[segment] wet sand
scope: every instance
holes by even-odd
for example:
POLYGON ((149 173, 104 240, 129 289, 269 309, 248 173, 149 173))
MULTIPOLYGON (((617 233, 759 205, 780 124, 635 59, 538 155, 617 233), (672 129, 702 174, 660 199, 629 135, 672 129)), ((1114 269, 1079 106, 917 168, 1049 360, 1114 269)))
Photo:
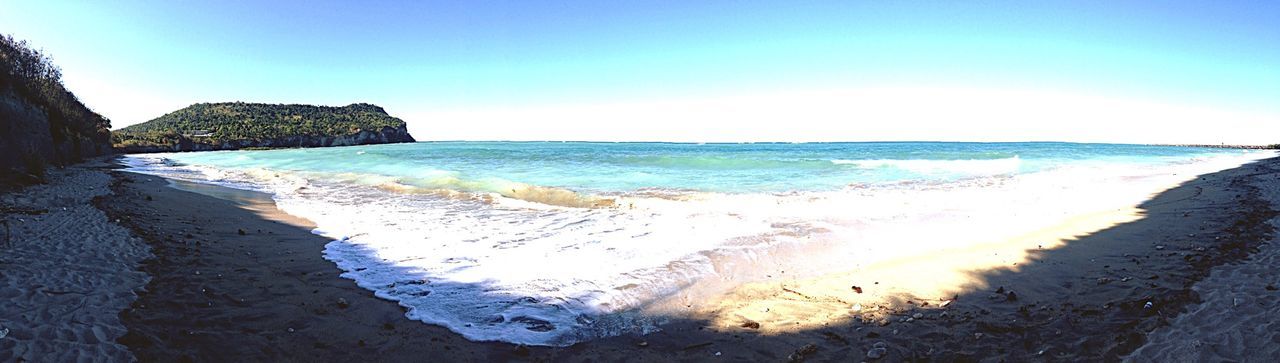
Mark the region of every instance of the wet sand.
MULTIPOLYGON (((1064 360, 1119 360, 1148 343, 1132 360, 1161 361, 1188 356, 1168 347, 1186 346, 1197 339, 1216 353, 1196 357, 1275 358, 1275 350, 1244 350, 1275 335, 1247 333, 1266 328, 1264 318, 1276 313, 1279 293, 1262 286, 1231 287, 1224 284, 1277 284, 1273 243, 1273 199, 1280 185, 1280 161, 1272 159, 1205 176, 1162 193, 1130 211, 1131 219, 1119 224, 1102 223, 1061 231, 1061 243, 1032 248, 1018 265, 971 271, 964 282, 935 282, 955 285, 946 296, 920 296, 892 279, 856 271, 803 281, 784 281, 747 286, 722 299, 726 310, 695 317, 674 318, 659 332, 642 336, 620 336, 561 348, 529 347, 468 341, 445 329, 406 319, 402 308, 339 276, 340 271, 320 254, 327 239, 311 234, 309 222, 278 212, 266 195, 201 185, 174 185, 162 178, 116 171, 112 194, 98 198, 94 204, 146 242, 153 255, 140 269, 151 277, 132 305, 118 316, 128 332, 117 340, 141 361, 344 361, 357 360, 528 361, 875 360, 1064 360), (740 320, 724 319, 740 302, 759 312, 740 320), (1243 336, 1218 343, 1198 331, 1214 325, 1217 336, 1243 336), (853 309, 860 296, 874 294, 884 298, 853 309), (1243 268, 1251 277, 1245 281, 1225 271, 1243 268), (812 318, 801 322, 776 317, 796 316, 796 311, 812 318), (1214 312, 1211 318, 1189 319, 1198 312, 1214 312), (1249 309, 1240 310, 1238 300, 1248 297, 1249 309), (1221 306, 1224 297, 1238 302, 1232 307, 1221 306), (1239 321, 1224 326, 1223 319, 1239 321)), ((919 268, 918 279, 931 279, 928 265, 905 263, 891 271, 919 268)), ((968 258, 961 254, 936 256, 936 261, 968 258)))
POLYGON ((120 172, 113 196, 98 205, 149 243, 155 256, 145 263, 142 270, 153 277, 138 300, 121 315, 130 332, 121 339, 142 361, 312 361, 401 360, 411 357, 432 357, 444 360, 501 360, 512 348, 499 344, 470 343, 445 329, 407 320, 396 303, 376 298, 350 280, 339 277, 339 270, 320 255, 327 239, 309 233, 310 222, 277 211, 268 196, 258 193, 194 184, 174 184, 162 178, 120 172))

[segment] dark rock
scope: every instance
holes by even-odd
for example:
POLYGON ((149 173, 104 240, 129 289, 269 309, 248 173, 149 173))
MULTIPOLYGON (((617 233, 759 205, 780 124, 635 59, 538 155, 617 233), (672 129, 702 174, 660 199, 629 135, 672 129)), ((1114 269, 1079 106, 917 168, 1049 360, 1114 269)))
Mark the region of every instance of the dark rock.
POLYGON ((789 362, 800 362, 804 361, 806 357, 816 352, 818 348, 815 344, 810 343, 803 346, 788 356, 789 362))

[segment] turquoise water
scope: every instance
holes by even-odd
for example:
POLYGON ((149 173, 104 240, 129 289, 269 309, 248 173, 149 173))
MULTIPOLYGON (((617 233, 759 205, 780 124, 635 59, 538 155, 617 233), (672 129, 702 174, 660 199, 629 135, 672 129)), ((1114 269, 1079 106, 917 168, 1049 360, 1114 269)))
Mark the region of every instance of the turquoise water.
POLYGON ((938 143, 934 142, 692 144, 652 143, 524 142, 430 142, 424 143, 329 148, 172 154, 168 157, 179 162, 223 168, 264 168, 273 170, 330 173, 354 173, 393 177, 400 183, 419 187, 449 189, 471 192, 503 192, 521 184, 560 188, 589 193, 629 192, 648 188, 718 192, 771 192, 836 190, 852 184, 871 184, 910 181, 944 181, 998 174, 1029 173, 1079 161, 1161 163, 1229 152, 1221 149, 1105 144, 1045 143, 938 143))
POLYGON ((860 143, 746 144, 433 142, 332 148, 130 155, 125 159, 133 171, 268 192, 282 210, 315 222, 318 233, 332 238, 323 254, 360 286, 406 307, 408 319, 444 326, 472 340, 497 340, 522 344, 564 346, 601 337, 656 331, 667 317, 693 313, 738 284, 776 278, 801 278, 906 258, 967 243, 985 243, 1001 235, 1021 235, 1057 225, 1063 218, 1135 206, 1153 194, 1203 173, 1230 168, 1271 153, 1243 153, 1237 150, 1125 145, 1050 143, 860 143))

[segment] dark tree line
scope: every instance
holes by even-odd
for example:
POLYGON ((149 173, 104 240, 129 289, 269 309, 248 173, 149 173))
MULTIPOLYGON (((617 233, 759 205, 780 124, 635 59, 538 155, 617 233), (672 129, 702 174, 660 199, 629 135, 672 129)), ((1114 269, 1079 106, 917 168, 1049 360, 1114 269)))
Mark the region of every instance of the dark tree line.
MULTIPOLYGON (((38 174, 45 162, 62 163, 74 162, 85 156, 100 154, 109 151, 110 131, 110 121, 89 109, 72 93, 65 88, 61 81, 62 71, 53 64, 51 57, 34 48, 28 42, 17 40, 9 35, 0 34, 0 94, 6 94, 43 111, 47 117, 49 131, 52 141, 15 139, 29 136, 17 135, 0 135, 1 141, 14 145, 21 144, 27 147, 9 151, 19 154, 5 156, 23 158, 28 165, 29 172, 38 174), (30 145, 45 145, 36 147, 30 145)), ((6 119, 0 123, 11 129, 30 128, 29 122, 38 121, 24 119, 6 119)))
POLYGON ((402 120, 388 115, 381 107, 369 104, 354 104, 343 107, 334 107, 290 104, 286 105, 236 102, 224 103, 200 103, 178 110, 144 123, 127 127, 115 132, 113 142, 119 148, 134 146, 173 145, 185 138, 201 143, 216 144, 229 141, 274 139, 293 136, 323 136, 328 137, 349 135, 363 130, 376 131, 384 127, 401 128, 405 125, 402 120))
POLYGON ((34 102, 48 113, 51 122, 50 129, 56 143, 68 138, 81 138, 104 141, 109 140, 110 130, 110 120, 94 112, 78 100, 74 94, 65 89, 61 81, 61 70, 52 63, 52 58, 34 49, 25 41, 19 41, 8 35, 0 35, 0 76, 0 86, 11 86, 20 95, 34 102))

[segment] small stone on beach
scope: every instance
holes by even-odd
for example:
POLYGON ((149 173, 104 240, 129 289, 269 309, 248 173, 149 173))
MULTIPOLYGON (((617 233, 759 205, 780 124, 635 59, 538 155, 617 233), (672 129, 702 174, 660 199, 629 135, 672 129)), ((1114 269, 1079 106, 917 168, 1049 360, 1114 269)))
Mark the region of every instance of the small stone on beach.
POLYGON ((887 348, 873 348, 867 352, 867 358, 872 359, 879 359, 883 357, 887 354, 887 348))
POLYGON ((800 362, 804 361, 806 357, 816 352, 818 348, 815 344, 810 343, 805 345, 798 349, 790 355, 789 354, 788 360, 791 362, 800 362))

